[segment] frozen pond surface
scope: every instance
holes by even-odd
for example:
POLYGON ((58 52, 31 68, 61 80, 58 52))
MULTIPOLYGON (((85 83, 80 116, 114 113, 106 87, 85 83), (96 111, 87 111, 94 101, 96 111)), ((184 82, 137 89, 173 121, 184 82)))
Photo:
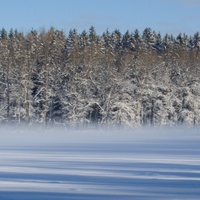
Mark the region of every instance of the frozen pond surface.
POLYGON ((198 200, 200 196, 200 131, 183 128, 182 129, 172 130, 129 130, 97 131, 92 130, 88 131, 46 130, 37 130, 33 131, 0 129, 0 200, 74 200, 100 200, 104 199, 121 200, 162 199, 171 200, 198 200))

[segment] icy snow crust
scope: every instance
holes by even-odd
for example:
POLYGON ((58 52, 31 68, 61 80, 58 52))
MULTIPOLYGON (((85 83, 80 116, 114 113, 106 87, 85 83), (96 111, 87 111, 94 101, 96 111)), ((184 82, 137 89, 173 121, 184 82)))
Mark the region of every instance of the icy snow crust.
POLYGON ((159 199, 166 199, 197 200, 200 196, 200 134, 198 128, 192 129, 185 127, 174 129, 153 128, 139 129, 126 130, 128 129, 100 130, 83 130, 34 129, 34 130, 1 128, 0 133, 0 200, 56 200, 67 199, 71 200, 76 199, 98 200, 107 199, 117 200, 150 199, 154 200, 159 199))

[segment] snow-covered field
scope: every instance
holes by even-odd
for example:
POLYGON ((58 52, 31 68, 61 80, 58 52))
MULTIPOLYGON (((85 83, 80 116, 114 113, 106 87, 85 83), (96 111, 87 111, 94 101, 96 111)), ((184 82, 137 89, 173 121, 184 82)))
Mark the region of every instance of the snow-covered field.
POLYGON ((150 199, 155 200, 159 199, 174 200, 198 200, 200 196, 200 134, 198 128, 194 129, 184 127, 176 129, 166 129, 156 128, 152 129, 114 130, 110 131, 96 130, 45 130, 38 129, 32 130, 22 130, 1 128, 0 133, 0 200, 59 200, 63 199, 96 200, 110 199, 115 200, 131 200, 150 199))

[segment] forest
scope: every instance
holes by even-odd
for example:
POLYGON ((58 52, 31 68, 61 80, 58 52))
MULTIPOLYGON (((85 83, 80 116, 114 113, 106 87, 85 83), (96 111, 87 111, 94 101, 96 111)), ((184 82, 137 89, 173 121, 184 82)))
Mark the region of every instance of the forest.
POLYGON ((192 36, 181 33, 177 36, 167 34, 163 36, 149 28, 140 33, 137 29, 132 32, 127 31, 123 34, 118 30, 111 32, 107 29, 101 36, 96 33, 95 29, 92 25, 89 30, 78 33, 76 29, 71 29, 67 35, 63 30, 58 30, 52 27, 47 30, 32 30, 27 33, 12 29, 8 31, 2 28, 0 32, 0 124, 34 124, 53 125, 72 126, 81 125, 88 126, 96 124, 107 125, 141 126, 146 125, 172 125, 185 124, 194 126, 200 124, 200 33, 196 33, 192 36))

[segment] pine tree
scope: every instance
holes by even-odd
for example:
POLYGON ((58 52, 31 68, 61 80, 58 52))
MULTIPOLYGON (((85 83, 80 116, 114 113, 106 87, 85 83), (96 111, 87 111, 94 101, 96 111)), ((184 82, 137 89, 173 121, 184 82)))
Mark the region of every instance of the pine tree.
POLYGON ((143 32, 143 33, 142 37, 144 42, 145 42, 146 45, 150 46, 154 44, 155 42, 155 37, 151 29, 152 28, 145 28, 143 32))
POLYGON ((198 32, 194 34, 193 39, 193 43, 195 48, 199 49, 200 47, 200 36, 199 32, 198 32))

